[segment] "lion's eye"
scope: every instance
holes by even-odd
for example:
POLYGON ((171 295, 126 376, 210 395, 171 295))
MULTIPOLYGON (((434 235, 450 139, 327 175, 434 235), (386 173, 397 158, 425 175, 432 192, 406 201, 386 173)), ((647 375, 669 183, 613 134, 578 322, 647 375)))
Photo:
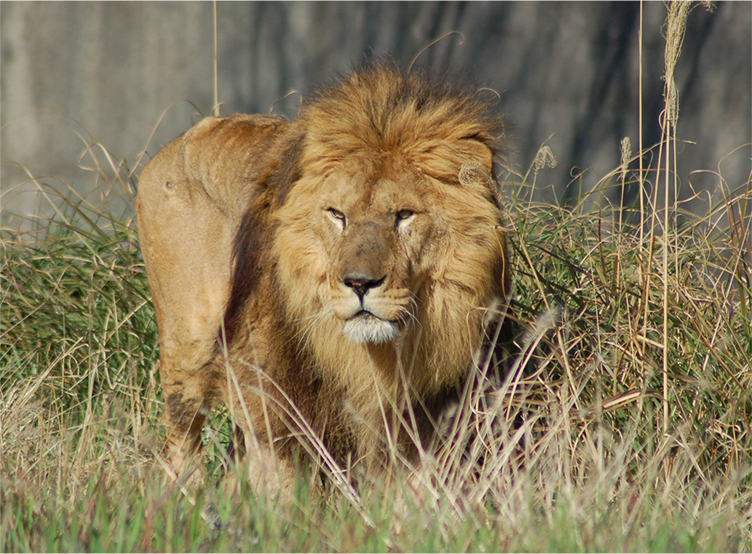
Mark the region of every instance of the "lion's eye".
POLYGON ((396 225, 399 226, 406 223, 413 218, 415 214, 413 211, 406 209, 401 209, 396 214, 396 225))
POLYGON ((328 208, 327 211, 331 219, 340 225, 343 230, 346 224, 346 219, 345 215, 341 212, 333 208, 328 208))

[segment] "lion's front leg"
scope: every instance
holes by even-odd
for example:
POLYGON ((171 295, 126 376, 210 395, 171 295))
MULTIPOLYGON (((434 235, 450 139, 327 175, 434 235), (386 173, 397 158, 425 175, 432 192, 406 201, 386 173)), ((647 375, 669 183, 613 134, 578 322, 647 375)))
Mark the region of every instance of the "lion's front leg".
MULTIPOLYGON (((242 449, 236 447, 237 454, 244 453, 244 458, 236 454, 237 474, 245 474, 255 493, 275 497, 279 495, 291 499, 295 494, 296 472, 288 451, 275 447, 275 441, 270 438, 269 432, 276 422, 266 422, 264 410, 257 410, 259 399, 254 396, 243 402, 235 402, 232 410, 234 420, 243 439, 242 449)), ((233 480, 232 472, 227 476, 233 480)))
POLYGON ((163 454, 169 458, 174 478, 180 478, 188 473, 192 475, 191 480, 198 481, 203 475, 204 469, 201 457, 201 432, 207 415, 211 409, 214 402, 213 374, 208 364, 191 371, 172 367, 167 356, 162 356, 161 376, 165 405, 162 418, 166 433, 163 454))
POLYGON ((264 494, 274 497, 279 495, 283 498, 289 499, 294 498, 296 482, 296 472, 292 461, 266 446, 259 444, 258 448, 248 452, 247 459, 249 479, 256 494, 264 494))

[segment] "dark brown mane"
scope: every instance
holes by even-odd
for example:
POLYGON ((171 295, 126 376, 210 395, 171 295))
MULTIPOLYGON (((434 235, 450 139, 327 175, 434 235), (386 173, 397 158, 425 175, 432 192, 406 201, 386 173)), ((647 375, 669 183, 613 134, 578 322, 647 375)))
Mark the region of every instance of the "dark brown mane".
POLYGON ((246 301, 259 285, 262 264, 272 262, 264 258, 274 234, 274 223, 269 216, 271 211, 283 203, 287 192, 292 185, 300 176, 299 162, 302 138, 299 133, 293 132, 286 146, 286 154, 283 162, 269 177, 267 182, 261 184, 260 191, 250 202, 233 243, 232 261, 233 265, 230 294, 224 317, 226 338, 228 344, 232 341, 243 324, 241 315, 246 301))

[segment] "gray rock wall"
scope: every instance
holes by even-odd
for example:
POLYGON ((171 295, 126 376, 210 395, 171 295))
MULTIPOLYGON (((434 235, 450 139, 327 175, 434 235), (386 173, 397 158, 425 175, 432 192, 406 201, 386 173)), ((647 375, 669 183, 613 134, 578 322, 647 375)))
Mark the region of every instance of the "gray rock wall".
MULTIPOLYGON (((423 53, 419 60, 440 71, 450 67, 460 73, 472 73, 476 81, 499 92, 501 110, 508 115, 512 166, 524 173, 542 143, 550 145, 560 165, 539 175, 540 194, 568 201, 619 165, 619 142, 628 135, 637 151, 638 39, 639 3, 543 2, 495 3, 318 3, 218 3, 218 8, 219 52, 219 93, 223 112, 273 112, 294 118, 300 97, 297 93, 281 100, 290 90, 308 91, 338 71, 345 71, 369 56, 390 53, 405 65, 430 41, 454 29, 464 35, 450 35, 423 53), (570 175, 588 169, 583 181, 570 184, 570 175)), ((3 2, 0 6, 1 29, 0 105, 3 205, 3 220, 11 213, 27 214, 36 208, 29 173, 55 185, 64 180, 85 195, 101 179, 86 146, 98 142, 135 172, 162 146, 210 111, 213 103, 213 20, 211 3, 111 3, 3 2)), ((716 170, 721 159, 742 145, 747 145, 724 161, 721 172, 732 189, 749 179, 752 135, 752 3, 720 3, 713 14, 698 6, 690 15, 684 47, 677 69, 677 82, 681 95, 679 137, 687 141, 680 154, 683 197, 689 196, 688 175, 698 169, 716 170)), ((644 3, 643 69, 644 135, 646 147, 658 141, 660 130, 657 123, 663 104, 663 3, 644 3)), ((717 176, 694 173, 691 184, 717 194, 717 176)), ((101 147, 92 149, 106 174, 108 161, 101 147)), ((632 200, 636 191, 629 188, 626 201, 632 200)))

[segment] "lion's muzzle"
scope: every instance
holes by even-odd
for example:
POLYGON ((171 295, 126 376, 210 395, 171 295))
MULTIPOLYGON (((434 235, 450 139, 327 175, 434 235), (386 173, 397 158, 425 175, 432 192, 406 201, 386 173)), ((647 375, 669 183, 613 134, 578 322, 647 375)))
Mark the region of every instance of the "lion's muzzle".
POLYGON ((342 237, 343 241, 335 267, 337 293, 335 295, 334 307, 338 316, 346 322, 342 333, 356 343, 378 344, 393 341, 400 331, 399 321, 403 305, 395 305, 391 298, 389 273, 394 270, 393 255, 395 245, 392 229, 384 223, 366 219, 353 218, 348 224, 342 237))
POLYGON ((383 293, 382 287, 386 279, 386 275, 376 280, 361 273, 351 272, 341 279, 341 287, 344 296, 343 300, 350 313, 345 313, 346 323, 343 332, 349 339, 359 343, 369 343, 376 344, 389 342, 395 339, 398 333, 398 326, 396 321, 391 321, 380 313, 379 306, 383 293))
POLYGON ((393 322, 381 319, 374 315, 370 312, 363 310, 347 321, 343 330, 343 334, 353 341, 358 343, 367 344, 379 344, 393 341, 398 335, 398 327, 397 322, 393 322))

